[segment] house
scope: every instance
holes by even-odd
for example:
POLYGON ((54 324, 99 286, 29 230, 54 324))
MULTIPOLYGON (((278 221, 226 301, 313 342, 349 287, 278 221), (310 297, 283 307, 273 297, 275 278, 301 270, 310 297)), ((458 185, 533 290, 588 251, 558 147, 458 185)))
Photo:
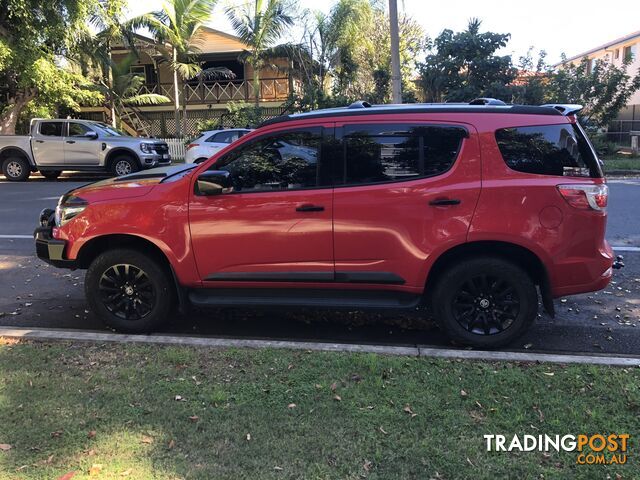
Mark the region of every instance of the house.
MULTIPOLYGON (((640 69, 640 31, 635 32, 589 50, 573 56, 560 63, 553 66, 560 67, 564 63, 580 63, 585 56, 589 60, 588 69, 593 68, 594 63, 598 60, 606 60, 617 66, 621 66, 626 59, 631 60, 627 72, 631 75, 637 75, 640 69)), ((630 123, 635 121, 636 126, 635 130, 640 129, 640 90, 635 92, 624 109, 620 112, 619 119, 624 122, 629 122, 628 126, 630 129, 630 123)))
MULTIPOLYGON (((207 119, 217 119, 223 121, 229 102, 255 102, 252 65, 242 62, 240 56, 250 48, 236 36, 207 27, 201 27, 200 39, 197 45, 199 50, 198 59, 202 64, 202 68, 225 67, 235 74, 233 78, 196 78, 179 81, 179 97, 182 115, 186 112, 184 133, 187 137, 196 131, 198 122, 207 119)), ((154 93, 166 96, 170 101, 160 105, 132 107, 123 112, 117 112, 122 128, 129 132, 147 136, 167 137, 176 135, 173 72, 168 64, 159 56, 154 48, 154 40, 145 36, 137 34, 134 39, 138 58, 130 65, 130 72, 145 78, 140 93, 154 93)), ((298 93, 301 88, 300 80, 287 73, 288 59, 279 58, 260 70, 259 103, 266 118, 283 113, 283 105, 292 93, 298 93)), ((82 107, 79 115, 84 118, 109 122, 111 112, 105 107, 82 107)), ((112 48, 112 58, 117 64, 133 52, 131 47, 123 43, 112 48)))

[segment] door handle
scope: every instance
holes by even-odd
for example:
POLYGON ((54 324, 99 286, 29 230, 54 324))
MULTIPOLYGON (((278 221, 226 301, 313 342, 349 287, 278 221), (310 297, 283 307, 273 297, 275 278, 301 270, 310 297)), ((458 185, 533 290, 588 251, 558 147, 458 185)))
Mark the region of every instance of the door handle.
POLYGON ((44 140, 34 140, 38 143, 44 143, 44 140))
POLYGON ((298 206, 295 211, 302 212, 315 212, 324 211, 324 207, 319 205, 306 204, 299 206, 298 206))
POLYGON ((442 199, 436 199, 429 202, 430 207, 431 206, 451 206, 460 204, 462 202, 458 199, 450 199, 444 198, 442 199))
POLYGON ((67 140, 66 143, 71 144, 77 143, 73 140, 67 140))

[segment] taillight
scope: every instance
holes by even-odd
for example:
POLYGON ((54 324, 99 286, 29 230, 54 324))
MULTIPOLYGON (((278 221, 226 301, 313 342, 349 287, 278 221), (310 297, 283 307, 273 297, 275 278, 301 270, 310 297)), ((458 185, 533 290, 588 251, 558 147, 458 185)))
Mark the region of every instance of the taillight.
POLYGON ((188 150, 192 148, 200 146, 198 145, 200 144, 192 143, 187 145, 186 150, 188 150))
POLYGON ((606 209, 608 198, 608 186, 603 184, 599 185, 589 184, 566 184, 564 185, 558 185, 557 188, 566 201, 572 206, 576 208, 587 210, 591 209, 599 211, 606 209))

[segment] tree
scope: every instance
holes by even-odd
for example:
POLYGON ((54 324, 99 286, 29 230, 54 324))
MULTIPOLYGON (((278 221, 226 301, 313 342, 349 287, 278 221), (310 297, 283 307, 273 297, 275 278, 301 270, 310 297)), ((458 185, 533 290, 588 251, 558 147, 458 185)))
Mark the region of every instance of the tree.
POLYGON ((580 114, 584 123, 599 127, 604 127, 617 116, 634 92, 640 89, 640 70, 633 76, 627 72, 631 60, 626 60, 621 67, 615 66, 606 59, 597 60, 592 63, 586 56, 578 63, 568 62, 563 58, 564 63, 558 71, 550 77, 547 94, 547 103, 566 103, 581 104, 584 108, 580 114))
POLYGON ((546 102, 547 89, 551 74, 550 68, 546 63, 546 51, 539 51, 537 61, 533 55, 533 47, 530 47, 526 54, 520 57, 518 67, 518 76, 511 85, 512 95, 512 99, 511 103, 517 104, 540 105, 546 102))
MULTIPOLYGON (((201 40, 201 27, 208 22, 217 0, 169 0, 163 6, 162 10, 151 12, 132 19, 127 24, 127 28, 131 30, 146 28, 153 36, 157 44, 157 49, 164 61, 168 62, 173 72, 175 120, 176 124, 176 134, 180 137, 180 88, 179 79, 186 80, 191 79, 202 72, 201 65, 197 57, 199 51, 198 44, 201 40)), ((214 75, 213 69, 209 74, 214 75)))
POLYGON ((235 32, 245 44, 249 46, 249 53, 242 59, 251 65, 253 72, 253 89, 255 104, 259 105, 260 93, 260 70, 266 65, 268 60, 273 57, 271 50, 281 38, 287 28, 293 25, 293 17, 286 13, 287 5, 281 0, 254 0, 254 3, 248 3, 235 7, 231 6, 226 9, 226 13, 235 32))
POLYGON ((13 134, 22 113, 33 102, 39 102, 41 110, 47 110, 51 113, 61 104, 73 109, 77 108, 79 100, 85 103, 100 100, 100 95, 86 80, 83 76, 65 71, 57 62, 68 53, 70 40, 75 32, 81 29, 89 14, 96 10, 95 0, 51 0, 44 2, 37 0, 0 0, 0 99, 0 133, 13 134))
POLYGON ((509 101, 512 93, 509 86, 516 77, 517 71, 512 65, 511 56, 498 56, 495 51, 507 45, 510 35, 490 32, 480 33, 481 20, 471 19, 465 31, 456 33, 448 29, 443 31, 434 41, 429 43, 430 51, 420 69, 422 89, 428 102, 439 102, 443 101, 466 102, 481 96, 487 96, 499 98, 509 101))

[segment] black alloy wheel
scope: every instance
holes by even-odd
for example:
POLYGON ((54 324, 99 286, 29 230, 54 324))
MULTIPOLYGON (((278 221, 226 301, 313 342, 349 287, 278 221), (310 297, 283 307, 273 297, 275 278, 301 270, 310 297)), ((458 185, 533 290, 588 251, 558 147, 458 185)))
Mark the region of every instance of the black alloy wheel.
POLYGON ((125 320, 139 320, 149 315, 155 307, 157 295, 153 286, 146 272, 140 268, 129 264, 118 264, 109 267, 101 276, 98 287, 104 307, 115 316, 125 320))

